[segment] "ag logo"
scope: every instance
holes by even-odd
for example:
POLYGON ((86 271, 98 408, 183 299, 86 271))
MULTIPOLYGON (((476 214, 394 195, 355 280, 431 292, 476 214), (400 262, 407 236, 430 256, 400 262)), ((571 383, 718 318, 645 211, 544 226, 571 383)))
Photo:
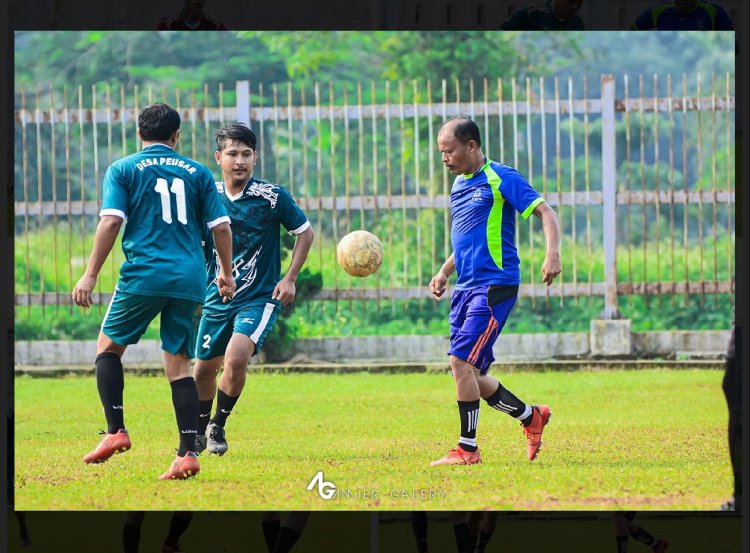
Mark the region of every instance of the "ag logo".
POLYGON ((325 481, 323 471, 318 471, 306 488, 308 491, 313 489, 317 485, 319 494, 322 499, 329 500, 335 495, 336 489, 336 485, 331 482, 325 481))

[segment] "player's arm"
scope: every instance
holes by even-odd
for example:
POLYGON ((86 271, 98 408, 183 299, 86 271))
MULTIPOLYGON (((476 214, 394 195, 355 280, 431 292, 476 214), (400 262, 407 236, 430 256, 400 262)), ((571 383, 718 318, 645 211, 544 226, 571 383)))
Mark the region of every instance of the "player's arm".
POLYGON ((123 219, 115 215, 103 215, 97 227, 92 250, 86 270, 76 285, 71 295, 75 304, 85 308, 90 307, 92 303, 92 293, 102 266, 113 247, 122 225, 123 219))
POLYGON ((278 282, 272 294, 272 298, 281 302, 283 306, 287 306, 294 301, 296 294, 296 280, 307 258, 314 239, 314 232, 311 226, 308 225, 306 229, 296 235, 296 238, 292 253, 292 258, 284 277, 278 282))
POLYGON ((431 280, 429 286, 431 292, 436 300, 440 298, 445 292, 448 280, 455 270, 454 254, 451 254, 450 256, 431 280))
POLYGON ((234 293, 236 286, 233 276, 232 269, 232 234, 229 222, 223 222, 211 228, 215 249, 217 253, 219 264, 219 275, 217 278, 217 285, 222 296, 227 299, 231 299, 234 293))
POLYGON ((546 202, 542 202, 535 207, 532 213, 536 216, 541 219, 543 230, 546 240, 546 253, 542 268, 542 281, 551 286, 554 279, 562 270, 559 251, 560 241, 560 226, 559 219, 556 213, 546 202))

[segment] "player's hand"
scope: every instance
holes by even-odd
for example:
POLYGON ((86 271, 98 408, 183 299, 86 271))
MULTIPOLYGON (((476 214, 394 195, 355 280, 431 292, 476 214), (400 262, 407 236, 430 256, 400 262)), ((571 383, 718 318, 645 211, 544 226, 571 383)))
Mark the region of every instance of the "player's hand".
POLYGON ((92 293, 96 285, 97 279, 98 277, 84 274, 78 282, 71 294, 72 299, 75 304, 84 308, 89 308, 92 304, 92 293))
POLYGON ((296 296, 296 286, 294 282, 285 278, 279 281, 273 291, 272 298, 281 302, 282 306, 286 306, 293 302, 296 296))
POLYGON ((223 298, 223 302, 226 303, 232 299, 234 295, 236 288, 236 284, 234 278, 230 275, 219 275, 217 278, 217 285, 220 294, 223 298))
POLYGON ((446 289, 448 278, 442 271, 439 271, 431 280, 429 284, 429 288, 433 295, 436 300, 440 299, 444 293, 446 289))
POLYGON ((549 286, 551 285, 555 277, 561 273, 562 269, 559 253, 547 253, 541 269, 542 273, 542 281, 544 282, 549 286))

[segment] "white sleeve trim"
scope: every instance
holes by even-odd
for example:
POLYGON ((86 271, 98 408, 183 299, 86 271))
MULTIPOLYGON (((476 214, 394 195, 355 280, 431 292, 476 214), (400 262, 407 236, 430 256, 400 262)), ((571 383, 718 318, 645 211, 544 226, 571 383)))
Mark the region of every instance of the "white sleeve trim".
POLYGON ((106 209, 102 209, 99 214, 100 217, 107 216, 116 216, 124 220, 128 219, 124 211, 112 208, 108 208, 106 209))
POLYGON ((227 216, 223 216, 207 223, 208 228, 211 229, 223 223, 226 223, 231 225, 231 221, 229 217, 227 216))
POLYGON ((289 231, 288 232, 289 235, 298 235, 308 229, 311 225, 308 219, 307 221, 306 219, 305 223, 296 229, 289 231))

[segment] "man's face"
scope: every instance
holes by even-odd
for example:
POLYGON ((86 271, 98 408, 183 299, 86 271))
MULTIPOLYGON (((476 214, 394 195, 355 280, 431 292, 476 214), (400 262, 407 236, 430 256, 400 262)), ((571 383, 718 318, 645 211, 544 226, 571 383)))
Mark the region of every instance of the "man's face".
POLYGON ((187 13, 194 14, 201 14, 206 4, 207 0, 184 0, 185 4, 185 9, 187 13))
POLYGON ((565 21, 566 21, 576 16, 580 11, 583 0, 554 0, 553 5, 554 12, 556 16, 565 21))
POLYGON ((698 6, 698 0, 674 0, 674 3, 676 10, 682 13, 692 12, 698 6))
POLYGON ((476 151, 476 143, 472 140, 465 144, 456 139, 454 132, 452 128, 444 128, 439 132, 437 140, 438 148, 441 154, 442 161, 446 168, 454 175, 470 173, 475 169, 475 163, 474 154, 476 151))
POLYGON ((223 150, 215 152, 215 160, 220 165, 225 181, 231 180, 233 182, 246 181, 250 179, 257 156, 257 152, 248 145, 236 140, 228 140, 225 144, 223 150))

